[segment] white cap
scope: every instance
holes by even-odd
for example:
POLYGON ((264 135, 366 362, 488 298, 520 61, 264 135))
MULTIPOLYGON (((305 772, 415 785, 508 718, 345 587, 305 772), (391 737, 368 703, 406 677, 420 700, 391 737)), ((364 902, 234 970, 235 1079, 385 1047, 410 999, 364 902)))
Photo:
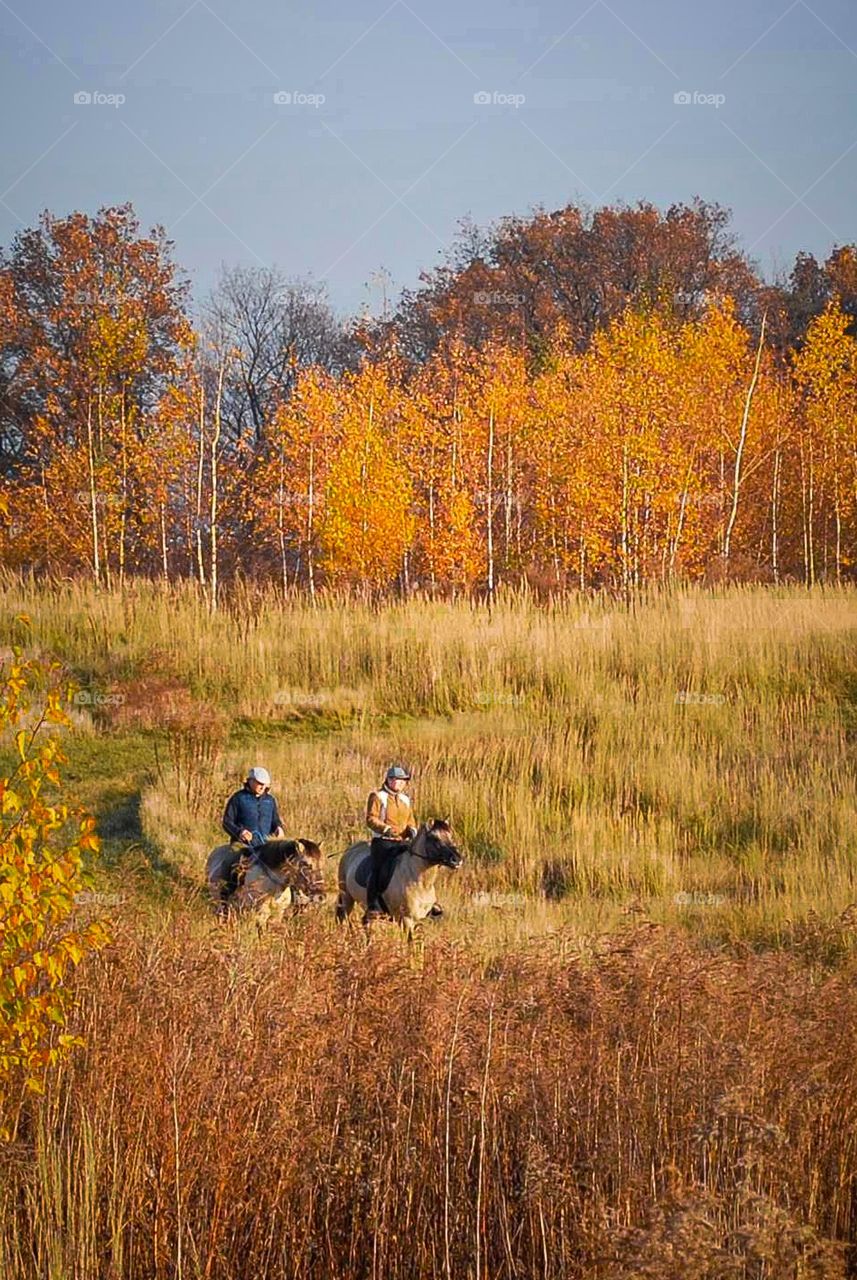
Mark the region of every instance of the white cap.
POLYGON ((248 781, 254 780, 259 782, 266 786, 270 786, 271 780, 269 772, 263 767, 259 766, 255 766, 249 770, 247 778, 248 781))

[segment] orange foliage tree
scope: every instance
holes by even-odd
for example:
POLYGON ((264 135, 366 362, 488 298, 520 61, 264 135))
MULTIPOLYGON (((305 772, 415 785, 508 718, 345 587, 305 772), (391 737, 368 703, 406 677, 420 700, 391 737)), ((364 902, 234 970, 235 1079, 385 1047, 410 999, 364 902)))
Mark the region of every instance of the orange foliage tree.
POLYGON ((192 337, 183 309, 185 291, 169 258, 169 245, 159 231, 144 237, 129 206, 103 210, 94 219, 78 213, 62 220, 45 215, 39 227, 20 233, 0 273, 8 317, 3 350, 8 402, 14 401, 20 439, 16 505, 25 502, 28 516, 16 547, 18 559, 50 569, 87 567, 96 581, 123 581, 128 570, 151 570, 151 559, 143 553, 147 541, 133 535, 134 514, 146 503, 153 476, 149 446, 156 434, 155 406, 175 373, 177 359, 192 337))
POLYGON ((142 236, 129 208, 51 220, 20 236, 0 268, 0 490, 9 497, 12 521, 0 534, 0 553, 7 565, 66 573, 89 572, 98 583, 121 585, 130 573, 198 577, 215 605, 218 586, 243 570, 279 581, 284 592, 328 585, 372 592, 493 590, 502 582, 633 591, 653 581, 714 576, 841 580, 854 572, 857 530, 854 298, 857 294, 857 255, 851 245, 837 250, 822 268, 802 259, 789 299, 755 285, 726 235, 722 210, 702 205, 659 213, 650 206, 602 210, 589 219, 573 209, 508 222, 455 267, 442 268, 394 326, 363 336, 364 363, 341 373, 302 364, 285 349, 273 353, 289 374, 250 433, 223 412, 223 388, 247 362, 236 350, 207 356, 184 316, 183 294, 162 235, 142 236), (784 355, 784 336, 802 307, 809 317, 797 351, 784 355), (693 274, 701 249, 712 252, 709 271, 693 274))

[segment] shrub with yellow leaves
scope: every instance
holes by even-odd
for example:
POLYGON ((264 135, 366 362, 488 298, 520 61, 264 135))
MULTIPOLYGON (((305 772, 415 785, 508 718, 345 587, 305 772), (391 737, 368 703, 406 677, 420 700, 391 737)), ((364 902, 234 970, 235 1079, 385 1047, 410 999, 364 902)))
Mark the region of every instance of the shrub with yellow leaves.
POLYGON ((49 734, 49 726, 71 725, 63 704, 71 690, 64 689, 61 667, 36 659, 25 659, 17 646, 0 666, 0 738, 14 742, 17 759, 6 777, 0 772, 0 1138, 10 1138, 16 1129, 16 1106, 27 1092, 42 1092, 44 1071, 82 1041, 65 1030, 72 997, 66 981, 72 969, 89 953, 109 941, 104 925, 96 921, 77 928, 74 920, 75 896, 90 880, 84 868, 84 853, 99 850, 94 818, 47 797, 61 783, 58 766, 66 761, 59 740, 49 734))

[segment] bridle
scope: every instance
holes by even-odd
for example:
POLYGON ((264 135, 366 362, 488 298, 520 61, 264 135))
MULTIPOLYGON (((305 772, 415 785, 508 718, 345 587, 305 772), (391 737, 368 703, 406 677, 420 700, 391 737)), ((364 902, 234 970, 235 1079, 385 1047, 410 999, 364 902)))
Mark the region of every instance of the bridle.
MULTIPOLYGON (((450 865, 442 861, 439 861, 413 849, 412 845, 408 845, 407 850, 411 856, 418 858, 432 865, 441 866, 448 866, 450 865)), ((425 834, 428 835, 428 830, 425 834)))
MULTIPOLYGON (((258 851, 254 850, 248 861, 248 865, 245 869, 244 875, 254 865, 260 868, 264 875, 276 886, 282 891, 288 888, 298 888, 303 892, 303 886, 294 886, 289 880, 267 865, 260 857, 258 851)), ((307 868, 295 859, 290 858, 285 861, 292 863, 297 871, 306 881, 310 879, 307 868)), ((311 891, 313 886, 307 883, 307 888, 311 891)))

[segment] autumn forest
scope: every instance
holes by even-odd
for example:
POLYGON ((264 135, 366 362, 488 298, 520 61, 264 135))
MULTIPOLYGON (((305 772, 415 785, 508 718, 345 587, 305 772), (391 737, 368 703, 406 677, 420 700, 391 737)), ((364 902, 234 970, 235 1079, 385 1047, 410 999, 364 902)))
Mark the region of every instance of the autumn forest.
POLYGON ((734 241, 725 209, 697 201, 661 212, 649 205, 541 211, 484 230, 465 224, 446 261, 377 318, 339 319, 319 287, 262 267, 225 269, 215 292, 196 304, 163 231, 143 232, 130 206, 42 219, 0 255, 0 492, 10 512, 0 526, 0 558, 7 567, 119 586, 131 576, 199 580, 211 600, 238 575, 312 593, 325 587, 383 593, 459 594, 524 583, 543 591, 596 587, 621 592, 672 580, 844 581, 853 577, 857 546, 857 248, 838 246, 824 263, 803 253, 777 283, 764 281, 734 241))

